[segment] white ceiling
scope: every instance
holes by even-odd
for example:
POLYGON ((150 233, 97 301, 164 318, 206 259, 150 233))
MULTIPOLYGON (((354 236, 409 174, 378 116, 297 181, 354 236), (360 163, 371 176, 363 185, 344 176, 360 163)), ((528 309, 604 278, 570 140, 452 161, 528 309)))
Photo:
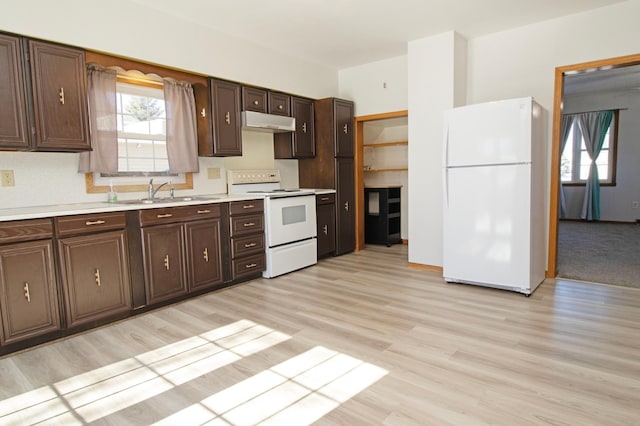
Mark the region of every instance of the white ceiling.
POLYGON ((138 4, 235 37, 312 62, 339 69, 406 54, 408 41, 454 30, 469 38, 622 2, 624 0, 392 0, 136 0, 129 0, 138 4))

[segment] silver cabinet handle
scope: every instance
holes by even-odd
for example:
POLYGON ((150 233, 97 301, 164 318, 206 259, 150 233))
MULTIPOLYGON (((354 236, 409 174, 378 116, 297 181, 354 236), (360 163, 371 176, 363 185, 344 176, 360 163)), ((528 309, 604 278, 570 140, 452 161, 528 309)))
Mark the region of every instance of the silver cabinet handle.
POLYGON ((250 227, 255 226, 255 223, 253 222, 246 222, 248 223, 244 223, 243 226, 246 227, 250 227))
POLYGON ((65 103, 65 98, 64 89, 65 88, 61 87, 59 93, 59 101, 63 106, 65 103))
POLYGON ((323 228, 323 233, 326 235, 328 235, 328 225, 324 225, 323 228))
POLYGON ((23 288, 24 292, 24 296, 28 303, 29 302, 31 301, 30 296, 29 284, 26 281, 23 288))
POLYGON ((165 213, 167 214, 157 214, 156 217, 160 219, 161 218, 169 218, 173 216, 173 214, 169 213, 165 213))
POLYGON ((100 273, 99 269, 96 268, 95 277, 95 281, 98 287, 102 286, 101 285, 101 282, 100 273))
POLYGON ((348 134, 348 123, 345 123, 343 127, 343 132, 346 134, 348 134))
POLYGON ((327 201, 331 198, 328 197, 321 197, 321 201, 327 201))
POLYGON ((349 201, 346 201, 344 205, 345 211, 349 211, 349 201))
POLYGON ((243 205, 243 209, 248 209, 253 208, 256 206, 252 204, 246 204, 248 205, 243 205))
POLYGON ((167 254, 164 258, 164 265, 167 271, 168 270, 170 269, 169 262, 169 255, 167 254))
POLYGON ((208 209, 204 209, 206 210, 199 210, 198 209, 197 214, 205 214, 210 213, 212 212, 208 209))
POLYGON ((208 263, 209 261, 208 248, 205 248, 203 252, 204 261, 208 263))
POLYGON ((257 106, 258 104, 259 106, 259 101, 257 100, 255 100, 254 99, 253 104, 257 106))
POLYGON ((257 246, 257 243, 253 242, 251 243, 245 243, 244 246, 246 248, 251 248, 257 246))
POLYGON ((302 126, 302 129, 303 133, 307 133, 307 124, 305 121, 302 126))
POLYGON ((225 117, 225 122, 226 124, 230 124, 230 112, 226 112, 225 117))
POLYGON ((245 265, 245 268, 248 269, 254 268, 258 265, 256 263, 253 263, 245 265))
POLYGON ((86 226, 99 225, 103 224, 106 222, 103 220, 97 220, 93 221, 86 221, 85 224, 86 226))
POLYGON ((201 117, 204 118, 206 117, 206 109, 204 108, 203 107, 200 113, 201 117))
POLYGON ((281 104, 276 107, 280 110, 283 110, 284 108, 285 107, 281 104))

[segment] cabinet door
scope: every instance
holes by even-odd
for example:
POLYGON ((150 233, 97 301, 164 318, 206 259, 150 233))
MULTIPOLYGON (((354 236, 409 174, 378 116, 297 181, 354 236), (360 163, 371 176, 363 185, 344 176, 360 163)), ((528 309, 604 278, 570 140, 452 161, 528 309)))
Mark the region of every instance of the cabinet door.
POLYGON ((336 211, 337 211, 336 217, 337 221, 336 227, 337 231, 337 243, 336 254, 341 255, 355 250, 355 195, 354 172, 354 160, 350 158, 336 158, 335 161, 337 197, 336 211))
POLYGON ((296 128, 295 132, 289 133, 278 133, 274 134, 274 155, 276 159, 312 158, 316 156, 315 137, 315 131, 314 104, 312 100, 303 98, 291 97, 291 115, 295 118, 296 124, 296 128))
POLYGON ((339 99, 334 99, 334 105, 335 135, 335 157, 354 157, 354 141, 353 120, 354 122, 353 102, 339 99))
POLYGON ((293 135, 293 158, 310 158, 315 156, 314 114, 314 105, 312 100, 302 98, 292 97, 291 101, 292 115, 296 120, 296 130, 293 135))
POLYGON ((240 112, 240 96, 241 86, 236 83, 226 81, 211 79, 211 91, 213 126, 213 155, 218 156, 242 156, 240 112))
POLYGON ((242 101, 243 111, 252 111, 264 113, 267 113, 267 90, 261 88, 246 86, 242 86, 242 101))
POLYGON ((67 323, 70 327, 127 312, 131 309, 131 298, 127 244, 124 230, 95 234, 90 234, 62 239, 58 242, 61 259, 61 272, 67 323))
POLYGON ((147 227, 142 229, 144 267, 145 275, 145 286, 148 304, 151 304, 186 294, 188 290, 184 264, 183 227, 180 223, 147 227))
POLYGON ((86 80, 85 59, 83 50, 46 43, 33 40, 29 40, 29 48, 31 64, 31 77, 36 125, 36 148, 40 150, 61 151, 81 151, 90 149, 86 80))
POLYGON ((317 254, 319 258, 322 257, 334 255, 336 250, 335 243, 336 232, 335 223, 335 203, 329 204, 320 204, 316 206, 317 220, 317 254))
POLYGON ((268 94, 268 112, 272 114, 286 116, 290 116, 291 112, 291 97, 287 94, 269 91, 268 94))
POLYGON ((53 265, 52 246, 51 240, 45 240, 7 245, 0 248, 0 309, 2 320, 2 333, 0 333, 0 344, 4 345, 23 340, 60 329, 60 320, 53 265))
POLYGON ((19 37, 0 34, 0 147, 12 149, 25 149, 29 147, 29 139, 27 111, 24 87, 22 57, 19 37))
POLYGON ((214 286, 223 282, 221 248, 221 226, 220 219, 211 219, 209 220, 187 223, 186 226, 187 258, 190 290, 195 290, 214 286))

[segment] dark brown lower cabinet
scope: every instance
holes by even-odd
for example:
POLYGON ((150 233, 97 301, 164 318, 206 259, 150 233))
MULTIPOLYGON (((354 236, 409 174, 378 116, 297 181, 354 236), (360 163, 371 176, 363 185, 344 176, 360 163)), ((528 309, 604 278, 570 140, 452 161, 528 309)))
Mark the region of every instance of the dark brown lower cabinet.
POLYGON ((212 287, 223 282, 221 247, 221 222, 219 218, 195 222, 187 223, 185 227, 186 246, 187 254, 187 267, 189 287, 191 291, 212 287))
POLYGON ((129 278, 128 253, 126 239, 126 234, 124 230, 115 231, 69 237, 60 239, 58 243, 61 260, 60 270, 61 270, 67 326, 71 327, 128 312, 131 308, 131 295, 129 278))
POLYGON ((2 320, 2 327, 0 333, 0 345, 10 344, 52 332, 60 329, 60 319, 54 271, 53 246, 51 239, 46 240, 18 243, 0 246, 0 309, 2 320))
POLYGON ((184 265, 184 251, 183 240, 184 230, 182 224, 159 225, 142 229, 144 253, 145 286, 148 305, 188 293, 186 272, 184 265))
POLYGON ((336 243, 336 254, 341 255, 355 250, 355 194, 354 171, 354 162, 353 158, 335 158, 335 174, 337 195, 336 206, 337 239, 336 243))
POLYGON ((326 257, 335 255, 336 249, 336 229, 335 194, 317 194, 316 199, 317 231, 317 254, 318 258, 326 257))

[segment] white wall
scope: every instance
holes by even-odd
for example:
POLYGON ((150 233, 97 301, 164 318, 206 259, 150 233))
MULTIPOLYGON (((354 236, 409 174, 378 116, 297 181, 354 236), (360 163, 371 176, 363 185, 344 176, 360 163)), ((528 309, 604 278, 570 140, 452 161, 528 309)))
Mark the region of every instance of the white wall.
MULTIPOLYGON (((636 90, 630 92, 618 93, 596 93, 587 95, 564 98, 564 112, 571 113, 610 109, 623 109, 619 111, 616 186, 601 186, 601 220, 611 221, 632 222, 640 218, 640 210, 632 207, 634 201, 640 202, 640 121, 638 117, 640 113, 640 91, 636 90)), ((567 208, 567 218, 580 218, 585 186, 568 186, 564 188, 567 208)))
POLYGON ((455 68, 465 66, 456 62, 456 58, 465 57, 466 41, 453 31, 443 34, 410 42, 408 48, 408 79, 409 139, 408 158, 409 206, 409 261, 413 263, 442 266, 442 160, 443 112, 447 109, 457 106, 457 101, 462 100, 465 85, 461 78, 465 75, 464 71, 455 68))
MULTIPOLYGON (((338 71, 318 64, 305 62, 211 30, 153 10, 149 10, 130 0, 113 0, 109 2, 98 2, 78 0, 45 1, 35 0, 3 2, 0 17, 0 30, 72 45, 202 74, 238 81, 314 98, 338 95, 338 71)), ((77 173, 78 154, 24 153, 0 152, 0 169, 14 170, 16 187, 0 187, 0 208, 75 202, 101 201, 107 197, 103 194, 85 194, 84 174, 77 173)), ((243 132, 244 156, 238 159, 200 158, 200 172, 194 175, 194 193, 215 193, 226 192, 225 168, 265 168, 277 166, 283 168, 287 186, 297 186, 297 161, 274 161, 272 136, 253 132, 243 132), (221 179, 207 180, 207 167, 221 167, 221 179)), ((119 194, 121 199, 136 198, 141 194, 119 194)))
POLYGON ((355 100, 355 115, 359 116, 403 110, 407 109, 408 102, 407 75, 407 56, 399 56, 358 66, 339 70, 339 96, 344 99, 355 100))

